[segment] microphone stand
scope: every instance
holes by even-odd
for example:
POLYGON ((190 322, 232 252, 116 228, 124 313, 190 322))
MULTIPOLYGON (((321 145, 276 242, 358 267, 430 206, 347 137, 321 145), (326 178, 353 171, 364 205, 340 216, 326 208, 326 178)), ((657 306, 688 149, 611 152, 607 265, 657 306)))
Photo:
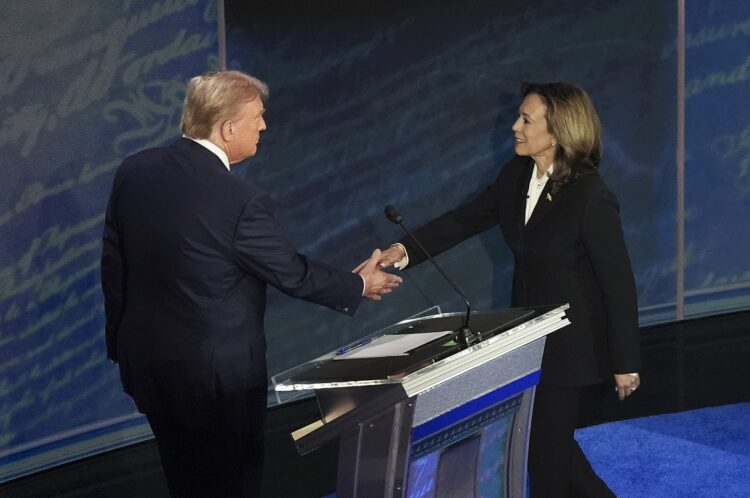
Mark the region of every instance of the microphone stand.
POLYGON ((422 245, 419 241, 406 227, 403 223, 403 219, 396 208, 389 204, 385 209, 386 217, 391 221, 397 224, 403 229, 406 234, 417 246, 424 254, 431 263, 462 299, 466 306, 466 313, 463 324, 454 333, 454 337, 461 349, 465 349, 474 344, 482 341, 481 333, 476 333, 472 332, 469 326, 469 322, 471 310, 471 306, 468 300, 464 294, 433 259, 430 254, 422 245))

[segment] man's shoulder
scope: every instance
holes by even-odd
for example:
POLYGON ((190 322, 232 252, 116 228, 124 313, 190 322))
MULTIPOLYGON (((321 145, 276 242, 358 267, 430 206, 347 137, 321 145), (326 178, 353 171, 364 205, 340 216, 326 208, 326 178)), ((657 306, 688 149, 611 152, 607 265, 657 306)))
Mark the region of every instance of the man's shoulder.
POLYGON ((135 164, 145 162, 151 162, 169 157, 173 157, 182 161, 201 161, 206 159, 215 157, 209 150, 193 141, 183 137, 165 145, 146 148, 133 153, 127 156, 122 163, 127 164, 135 164))
POLYGON ((122 170, 137 168, 142 165, 153 164, 163 160, 168 154, 169 146, 162 146, 143 149, 126 156, 123 160, 119 169, 122 170))
POLYGON ((147 148, 127 156, 118 168, 116 176, 122 180, 127 177, 134 180, 179 182, 184 185, 199 185, 205 190, 215 191, 222 197, 241 197, 248 198, 261 193, 260 189, 238 176, 229 172, 217 156, 204 147, 187 139, 181 139, 167 146, 147 148))

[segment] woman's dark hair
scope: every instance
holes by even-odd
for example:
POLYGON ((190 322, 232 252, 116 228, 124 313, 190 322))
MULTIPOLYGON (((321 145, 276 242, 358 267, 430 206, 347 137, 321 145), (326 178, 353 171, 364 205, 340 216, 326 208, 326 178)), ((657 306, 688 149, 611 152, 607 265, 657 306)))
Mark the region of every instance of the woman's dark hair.
POLYGON ((599 118, 588 94, 581 88, 569 83, 561 82, 552 83, 525 83, 522 87, 522 98, 532 94, 538 95, 545 104, 548 130, 556 142, 554 158, 554 170, 550 178, 552 193, 556 192, 569 183, 586 174, 596 174, 602 153, 601 126, 599 118))

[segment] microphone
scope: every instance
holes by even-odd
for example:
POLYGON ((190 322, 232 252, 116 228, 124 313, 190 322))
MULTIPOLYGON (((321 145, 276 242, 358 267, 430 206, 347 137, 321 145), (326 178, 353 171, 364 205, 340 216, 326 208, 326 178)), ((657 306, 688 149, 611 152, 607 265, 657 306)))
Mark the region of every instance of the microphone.
MULTIPOLYGON (((398 210, 395 206, 389 204, 385 206, 384 211, 385 215, 389 221, 403 226, 403 219, 398 210)), ((409 236, 413 238, 410 233, 409 236)), ((408 229, 407 232, 408 235, 408 229)))
POLYGON ((425 255, 430 262, 438 271, 442 276, 459 295, 466 305, 466 315, 462 326, 456 331, 457 341, 463 348, 465 348, 477 342, 481 341, 481 333, 475 334, 470 330, 469 325, 471 306, 465 295, 453 281, 433 259, 429 253, 422 245, 419 241, 406 227, 403 223, 403 218, 396 207, 390 204, 384 207, 384 213, 388 220, 400 226, 408 236, 425 255))

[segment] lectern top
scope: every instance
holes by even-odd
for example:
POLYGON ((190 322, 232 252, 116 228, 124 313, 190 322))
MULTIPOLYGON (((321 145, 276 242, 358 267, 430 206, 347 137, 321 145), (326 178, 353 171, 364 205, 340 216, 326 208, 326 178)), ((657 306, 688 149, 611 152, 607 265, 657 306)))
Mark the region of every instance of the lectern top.
POLYGON ((281 392, 398 384, 414 379, 417 372, 427 372, 446 363, 465 364, 472 353, 488 347, 494 349, 507 342, 525 342, 522 337, 537 338, 540 331, 543 335, 568 323, 564 313, 569 305, 526 308, 512 308, 504 310, 472 313, 471 322, 472 332, 481 333, 482 342, 462 351, 451 335, 441 335, 436 332, 457 330, 463 323, 464 313, 442 313, 425 317, 404 320, 315 359, 273 377, 273 383, 277 394, 281 392), (342 352, 348 354, 354 348, 388 336, 396 336, 404 334, 433 334, 434 339, 401 354, 393 356, 366 358, 347 358, 342 352))

